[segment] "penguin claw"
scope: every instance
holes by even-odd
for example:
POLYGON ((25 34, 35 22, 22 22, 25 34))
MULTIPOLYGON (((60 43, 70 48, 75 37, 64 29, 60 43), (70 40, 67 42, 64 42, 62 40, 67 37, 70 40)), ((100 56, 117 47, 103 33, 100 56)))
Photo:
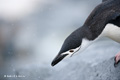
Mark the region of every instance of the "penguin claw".
POLYGON ((117 63, 114 62, 114 67, 117 67, 117 63))
POLYGON ((116 62, 118 63, 114 62, 114 67, 117 67, 120 61, 116 62))
POLYGON ((118 67, 117 66, 120 62, 120 56, 119 58, 120 55, 116 55, 114 59, 114 67, 118 67))
POLYGON ((114 57, 114 67, 118 66, 116 64, 116 57, 114 57))

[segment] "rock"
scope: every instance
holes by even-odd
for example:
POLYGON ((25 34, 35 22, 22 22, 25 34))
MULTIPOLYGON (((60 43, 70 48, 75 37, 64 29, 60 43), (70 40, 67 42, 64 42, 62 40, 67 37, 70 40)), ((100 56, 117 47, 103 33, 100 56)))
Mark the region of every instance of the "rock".
POLYGON ((85 63, 81 61, 80 63, 71 63, 72 65, 69 64, 70 66, 67 65, 67 66, 60 70, 54 73, 54 75, 52 75, 52 77, 46 80, 120 80, 120 65, 119 63, 117 67, 114 67, 114 58, 111 58, 111 59, 104 61, 103 62, 98 64, 94 66, 93 66, 90 64, 85 64, 85 63))

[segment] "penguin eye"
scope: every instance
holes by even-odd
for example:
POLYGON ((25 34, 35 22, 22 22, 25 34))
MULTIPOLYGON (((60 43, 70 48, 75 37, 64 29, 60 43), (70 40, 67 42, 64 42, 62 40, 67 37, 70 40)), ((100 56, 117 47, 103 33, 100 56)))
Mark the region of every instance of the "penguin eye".
POLYGON ((68 51, 71 52, 71 53, 75 51, 71 49, 71 50, 68 51))

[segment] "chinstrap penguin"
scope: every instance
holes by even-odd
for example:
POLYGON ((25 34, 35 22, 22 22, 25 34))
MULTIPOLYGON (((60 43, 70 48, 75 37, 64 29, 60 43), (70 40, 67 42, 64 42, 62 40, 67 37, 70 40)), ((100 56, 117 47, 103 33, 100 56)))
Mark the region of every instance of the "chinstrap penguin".
MULTIPOLYGON (((78 51, 82 51, 92 43, 102 37, 107 37, 119 43, 120 43, 120 0, 103 0, 103 2, 96 7, 95 8, 88 17, 84 24, 83 25, 83 26, 79 28, 70 34, 65 40, 63 44, 61 49, 58 54, 52 62, 51 65, 53 66, 55 65, 63 59, 68 56, 71 56, 78 51)), ((115 57, 115 67, 120 61, 120 53, 118 53, 115 57)))

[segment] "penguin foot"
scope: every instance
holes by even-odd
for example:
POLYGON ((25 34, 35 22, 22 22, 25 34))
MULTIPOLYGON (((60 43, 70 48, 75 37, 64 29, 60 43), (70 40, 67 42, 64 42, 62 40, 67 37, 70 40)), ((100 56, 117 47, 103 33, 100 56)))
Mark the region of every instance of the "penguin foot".
POLYGON ((120 61, 120 53, 119 53, 115 56, 114 61, 115 59, 114 66, 114 67, 118 67, 117 66, 120 61))

